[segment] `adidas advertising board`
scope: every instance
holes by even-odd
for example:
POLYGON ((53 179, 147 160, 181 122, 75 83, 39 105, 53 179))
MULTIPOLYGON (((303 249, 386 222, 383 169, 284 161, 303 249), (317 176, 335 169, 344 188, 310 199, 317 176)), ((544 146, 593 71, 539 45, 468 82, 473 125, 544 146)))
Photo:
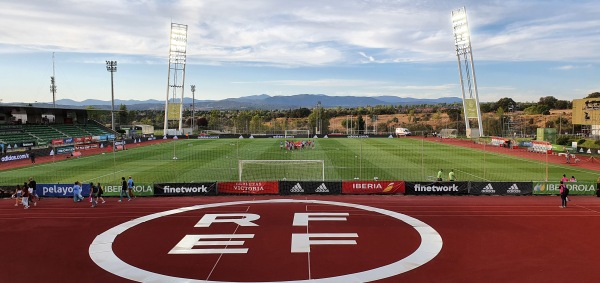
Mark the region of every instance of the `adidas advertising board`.
MULTIPOLYGON (((134 182, 133 192, 135 196, 153 196, 154 194, 153 185, 149 183, 140 183, 134 182)), ((104 192, 102 196, 120 196, 121 192, 121 183, 117 184, 113 184, 107 185, 101 184, 104 192)))
MULTIPOLYGON (((567 182, 563 184, 565 184, 569 190, 569 195, 595 195, 598 184, 594 182, 567 182)), ((533 182, 533 195, 556 195, 560 194, 559 191, 560 181, 554 182, 533 182)))
POLYGON ((531 195, 533 190, 533 186, 531 182, 470 182, 469 194, 474 195, 531 195))
POLYGON ((464 195, 468 194, 468 182, 405 182, 405 194, 410 195, 464 195))
POLYGON ((405 190, 405 186, 404 181, 342 181, 342 193, 345 194, 404 194, 405 190))
POLYGON ((342 182, 318 182, 310 181, 312 182, 298 181, 279 181, 279 191, 281 195, 309 194, 323 194, 328 195, 337 194, 341 194, 342 190, 342 182))
POLYGON ((278 182, 274 181, 269 182, 221 182, 217 183, 218 194, 226 194, 249 195, 275 195, 279 194, 278 186, 278 182))
POLYGON ((157 196, 213 196, 217 195, 217 189, 216 182, 205 182, 203 183, 158 183, 154 184, 154 195, 157 196))
MULTIPOLYGON (((74 184, 36 184, 36 193, 41 197, 66 197, 73 198, 73 188, 74 184)), ((89 183, 85 183, 81 185, 82 187, 82 196, 87 197, 90 193, 90 187, 89 183)))

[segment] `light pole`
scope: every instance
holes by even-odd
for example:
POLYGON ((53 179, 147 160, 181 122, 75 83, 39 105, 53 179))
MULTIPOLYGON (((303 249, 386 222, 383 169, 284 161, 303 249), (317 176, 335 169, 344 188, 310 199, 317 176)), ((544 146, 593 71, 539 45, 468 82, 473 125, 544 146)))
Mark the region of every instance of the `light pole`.
POLYGON ((195 92, 196 88, 195 85, 191 85, 191 89, 193 98, 192 103, 192 124, 191 122, 192 128, 192 133, 193 135, 195 120, 195 92))
POLYGON ((113 75, 115 71, 116 73, 117 67, 117 61, 106 61, 106 65, 107 71, 111 72, 111 94, 112 98, 111 117, 111 127, 113 131, 115 131, 114 114, 114 86, 113 75))

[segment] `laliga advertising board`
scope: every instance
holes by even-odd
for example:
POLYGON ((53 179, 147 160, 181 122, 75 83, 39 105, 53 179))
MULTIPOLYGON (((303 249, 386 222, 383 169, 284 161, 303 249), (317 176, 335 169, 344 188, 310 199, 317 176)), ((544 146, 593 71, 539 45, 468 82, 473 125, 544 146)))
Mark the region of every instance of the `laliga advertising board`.
POLYGON ((350 282, 371 282, 396 276, 425 265, 439 254, 443 245, 442 237, 429 225, 415 218, 389 210, 357 204, 322 200, 266 199, 203 204, 169 210, 148 215, 122 223, 103 232, 94 239, 88 250, 89 256, 99 267, 119 277, 138 282, 201 282, 208 283, 231 282, 345 283, 350 282), (152 240, 142 240, 153 234, 152 240), (379 225, 370 225, 375 219, 379 225))

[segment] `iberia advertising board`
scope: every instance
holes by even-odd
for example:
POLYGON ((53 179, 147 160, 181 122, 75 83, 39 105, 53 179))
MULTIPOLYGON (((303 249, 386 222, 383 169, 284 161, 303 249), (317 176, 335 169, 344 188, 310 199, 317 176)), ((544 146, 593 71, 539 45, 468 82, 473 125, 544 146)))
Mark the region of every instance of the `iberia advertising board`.
POLYGON ((404 181, 342 181, 342 193, 345 194, 404 194, 405 190, 405 185, 404 181))
MULTIPOLYGON (((596 195, 597 183, 593 182, 566 182, 564 183, 569 189, 569 195, 596 195)), ((559 190, 560 182, 543 182, 534 182, 533 195, 559 195, 559 190)))
MULTIPOLYGON (((133 188, 133 192, 135 196, 153 196, 153 185, 148 183, 148 184, 144 183, 138 184, 136 183, 133 188)), ((109 184, 111 185, 102 185, 103 191, 104 191, 103 196, 120 196, 121 192, 121 185, 109 184)))
POLYGON ((217 190, 218 194, 238 194, 247 195, 270 194, 279 194, 278 185, 277 181, 271 182, 219 182, 217 185, 217 190))

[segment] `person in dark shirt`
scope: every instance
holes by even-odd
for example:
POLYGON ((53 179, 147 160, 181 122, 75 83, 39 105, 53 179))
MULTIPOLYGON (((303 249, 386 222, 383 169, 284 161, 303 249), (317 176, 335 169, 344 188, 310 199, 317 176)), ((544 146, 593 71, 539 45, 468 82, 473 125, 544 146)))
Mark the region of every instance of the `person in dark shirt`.
POLYGON ((128 199, 129 202, 131 199, 131 198, 128 193, 127 188, 128 190, 128 184, 126 179, 124 178, 126 177, 122 177, 122 181, 120 197, 119 202, 122 202, 123 196, 126 196, 128 199))

